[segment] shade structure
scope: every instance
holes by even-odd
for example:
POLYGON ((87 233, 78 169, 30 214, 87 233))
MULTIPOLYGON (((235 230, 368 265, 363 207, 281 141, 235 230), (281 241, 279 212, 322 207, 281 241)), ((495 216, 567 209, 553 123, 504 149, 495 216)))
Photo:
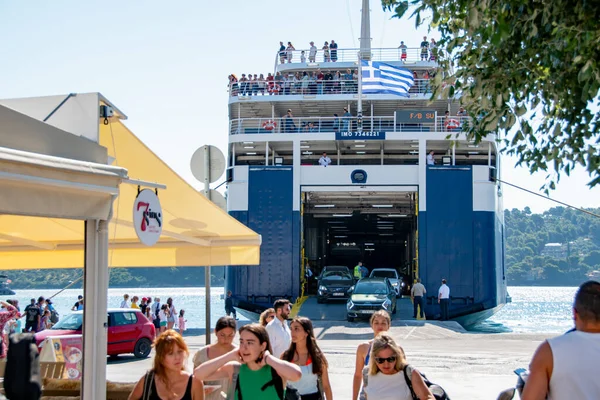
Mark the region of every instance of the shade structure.
MULTIPOLYGON (((119 195, 113 203, 113 212, 108 229, 109 237, 109 247, 108 262, 110 267, 195 266, 226 265, 257 265, 259 261, 260 236, 230 216, 196 190, 180 177, 146 146, 120 120, 111 120, 110 125, 100 125, 100 144, 108 150, 108 155, 113 162, 111 166, 127 169, 129 178, 166 184, 167 189, 157 189, 163 212, 163 230, 159 243, 149 248, 138 241, 133 225, 133 204, 139 188, 134 184, 121 184, 119 195)), ((82 267, 84 258, 84 229, 82 221, 14 215, 0 215, 0 269, 75 268, 82 267)))

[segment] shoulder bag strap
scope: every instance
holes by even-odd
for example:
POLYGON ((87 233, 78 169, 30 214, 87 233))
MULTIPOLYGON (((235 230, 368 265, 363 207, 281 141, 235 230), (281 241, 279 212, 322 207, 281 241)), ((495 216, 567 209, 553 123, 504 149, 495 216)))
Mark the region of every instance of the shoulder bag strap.
POLYGON ((142 400, 149 400, 152 391, 152 387, 154 382, 154 372, 152 371, 148 371, 145 376, 142 400))
POLYGON ((235 400, 235 396, 236 390, 238 393, 238 400, 242 400, 242 394, 240 390, 239 389, 239 379, 240 365, 238 364, 234 364, 233 369, 232 377, 232 381, 230 386, 229 391, 227 398, 229 400, 235 400))
POLYGON ((412 374, 413 370, 412 366, 411 366, 407 364, 404 368, 403 372, 405 379, 407 385, 410 390, 412 398, 415 400, 419 400, 418 396, 415 393, 413 389, 412 382, 412 374))

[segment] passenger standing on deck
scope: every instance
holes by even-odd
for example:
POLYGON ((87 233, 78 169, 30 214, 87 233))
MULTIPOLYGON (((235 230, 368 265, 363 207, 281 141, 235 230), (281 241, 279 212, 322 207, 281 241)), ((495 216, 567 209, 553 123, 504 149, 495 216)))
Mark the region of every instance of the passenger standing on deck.
POLYGON ((279 50, 280 62, 282 64, 284 64, 286 59, 286 48, 283 42, 281 40, 280 42, 280 46, 279 50))
POLYGON ((331 40, 331 43, 329 47, 330 49, 331 56, 331 60, 332 62, 336 62, 338 58, 337 50, 338 48, 338 44, 333 40, 331 40))
POLYGON ((296 126, 293 120, 293 116, 292 111, 291 109, 287 109, 287 114, 285 118, 285 133, 294 133, 296 130, 296 126))
POLYGON ((573 308, 574 329, 561 336, 544 341, 535 352, 530 365, 530 373, 520 399, 527 400, 549 399, 554 400, 566 400, 575 399, 588 400, 600 398, 600 383, 597 370, 600 357, 600 282, 594 281, 587 281, 580 286, 575 297, 573 308))
MULTIPOLYGON (((369 364, 370 355, 373 338, 372 340, 362 343, 358 347, 356 353, 355 371, 354 374, 353 383, 352 400, 365 399, 364 393, 361 390, 359 398, 359 392, 361 388, 363 376, 362 372, 365 366, 369 364)), ((375 337, 382 332, 387 332, 391 325, 390 315, 385 310, 379 310, 372 315, 370 319, 370 325, 375 337)))
POLYGON ((295 317, 290 324, 292 338, 292 342, 288 350, 283 354, 282 359, 293 363, 299 366, 303 375, 300 380, 292 383, 288 383, 288 387, 296 389, 302 400, 332 400, 333 397, 328 372, 328 363, 316 340, 311 320, 304 317, 295 317))
POLYGON ((287 321, 291 308, 290 301, 286 299, 279 299, 274 302, 275 315, 275 319, 268 323, 266 327, 273 350, 273 355, 278 358, 280 358, 283 352, 289 348, 291 341, 291 333, 287 321))
POLYGON ((430 151, 427 156, 426 158, 427 160, 427 165, 435 165, 434 152, 435 151, 430 151))
MULTIPOLYGON (((222 356, 234 350, 235 346, 232 344, 235 337, 237 328, 235 320, 232 317, 224 316, 217 321, 214 332, 217 339, 217 343, 211 344, 201 348, 193 357, 194 369, 206 362, 222 356)), ((220 392, 228 393, 229 389, 230 380, 226 378, 214 381, 208 380, 203 381, 207 385, 221 385, 220 389, 206 396, 206 400, 222 400, 220 392)))
POLYGON ((229 316, 233 313, 233 317, 236 321, 238 319, 236 315, 236 311, 234 307, 233 302, 232 294, 231 290, 227 290, 227 296, 225 302, 225 311, 228 317, 229 316))
POLYGON ((331 159, 328 157, 326 152, 323 152, 323 153, 318 162, 319 162, 319 165, 326 167, 331 164, 331 159))
POLYGON ((313 41, 310 42, 309 57, 308 55, 309 62, 313 63, 316 61, 317 47, 315 46, 313 41))
POLYGON ((449 319, 449 315, 450 293, 450 289, 447 285, 446 279, 442 279, 442 284, 439 289, 438 294, 438 303, 440 304, 441 316, 441 320, 445 321, 449 319))
POLYGON ((224 355, 204 363, 194 370, 195 378, 201 380, 230 379, 232 389, 228 395, 227 399, 266 400, 280 400, 287 381, 298 381, 301 377, 301 370, 297 365, 279 359, 271 354, 271 346, 266 329, 259 324, 249 324, 239 328, 240 340, 240 348, 236 348, 224 355), (237 382, 233 383, 233 377, 237 370, 237 382))
POLYGON ((350 130, 351 128, 351 124, 352 114, 349 112, 347 107, 344 107, 343 110, 344 110, 343 119, 343 127, 342 131, 346 132, 350 130))
POLYGON ((421 318, 424 318, 424 296, 426 293, 426 288, 421 282, 420 278, 417 278, 417 283, 412 287, 411 292, 411 298, 413 302, 413 318, 417 318, 418 307, 420 307, 420 313, 421 318))

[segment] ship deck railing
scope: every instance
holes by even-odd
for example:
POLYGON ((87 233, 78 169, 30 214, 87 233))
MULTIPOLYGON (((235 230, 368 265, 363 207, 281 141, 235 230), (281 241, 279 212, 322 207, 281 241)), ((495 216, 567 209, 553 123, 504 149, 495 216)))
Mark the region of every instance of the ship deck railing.
MULTIPOLYGON (((337 117, 287 117, 243 118, 230 120, 230 135, 245 134, 280 134, 297 133, 302 134, 356 131, 359 123, 357 116, 347 117, 341 115, 337 117)), ((395 116, 362 116, 362 130, 366 132, 442 132, 449 133, 466 131, 471 121, 470 117, 462 116, 436 116, 433 122, 421 123, 411 123, 397 122, 395 116)))
MULTIPOLYGON (((303 95, 307 96, 326 95, 354 94, 358 94, 358 84, 357 80, 325 80, 321 82, 314 80, 304 81, 300 80, 294 81, 266 81, 259 81, 234 82, 229 84, 229 93, 231 97, 272 96, 303 95)), ((430 95, 432 92, 430 85, 430 79, 415 79, 414 84, 409 90, 409 95, 430 95)))
POLYGON ((280 52, 285 54, 284 63, 281 62, 282 58, 279 51, 276 52, 276 63, 281 64, 295 63, 300 64, 302 57, 302 50, 306 59, 306 64, 317 63, 357 62, 359 52, 361 52, 361 58, 366 60, 383 62, 402 61, 408 64, 413 64, 419 62, 430 62, 435 65, 437 50, 428 48, 424 50, 419 47, 407 47, 404 54, 401 48, 372 48, 370 52, 362 52, 357 48, 339 48, 333 55, 330 48, 327 54, 325 50, 317 47, 317 51, 314 60, 310 57, 310 49, 303 49, 280 52))

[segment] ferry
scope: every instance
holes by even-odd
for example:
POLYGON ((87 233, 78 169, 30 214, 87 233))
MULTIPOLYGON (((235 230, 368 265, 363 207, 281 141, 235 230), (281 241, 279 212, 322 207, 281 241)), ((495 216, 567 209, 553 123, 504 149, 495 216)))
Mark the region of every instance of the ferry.
MULTIPOLYGON (((235 306, 241 314, 254 319, 280 297, 295 301, 314 294, 314 286, 307 285, 307 266, 315 276, 326 266, 345 265, 352 269, 360 260, 368 268, 395 268, 410 287, 418 277, 427 288, 425 312, 428 320, 441 318, 436 294, 443 278, 451 289, 450 317, 464 326, 470 326, 490 317, 507 302, 504 254, 504 226, 501 184, 494 178, 501 173, 500 156, 494 134, 475 144, 462 132, 471 120, 461 112, 459 96, 452 99, 432 99, 429 81, 436 72, 435 52, 416 48, 371 48, 368 0, 363 0, 360 49, 335 49, 336 54, 319 48, 314 58, 307 49, 275 54, 274 81, 256 82, 231 79, 228 98, 229 124, 227 205, 229 214, 262 235, 260 266, 226 267, 226 290, 232 290, 235 306), (360 93, 357 76, 364 60, 384 63, 409 70, 415 81, 406 95, 360 93)), ((319 305, 323 320, 328 318, 328 308, 338 305, 319 305)))
POLYGON ((13 282, 5 275, 0 275, 0 295, 4 296, 15 295, 15 293, 13 290, 9 288, 9 284, 13 282))

